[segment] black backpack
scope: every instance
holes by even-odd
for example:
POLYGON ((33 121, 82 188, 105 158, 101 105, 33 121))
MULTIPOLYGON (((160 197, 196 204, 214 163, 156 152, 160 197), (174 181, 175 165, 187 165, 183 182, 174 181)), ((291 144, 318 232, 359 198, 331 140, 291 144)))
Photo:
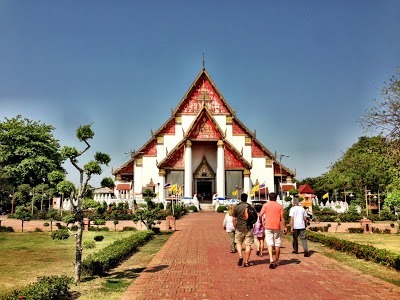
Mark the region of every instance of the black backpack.
POLYGON ((249 228, 253 228, 253 225, 257 222, 258 218, 258 214, 256 210, 253 206, 249 205, 248 205, 246 209, 247 211, 247 217, 246 221, 248 229, 249 228))

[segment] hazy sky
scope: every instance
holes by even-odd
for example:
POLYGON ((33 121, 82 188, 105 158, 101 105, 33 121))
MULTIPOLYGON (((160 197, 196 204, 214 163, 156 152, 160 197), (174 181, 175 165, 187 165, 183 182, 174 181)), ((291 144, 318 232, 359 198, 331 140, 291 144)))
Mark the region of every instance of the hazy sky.
MULTIPOLYGON (((205 53, 206 69, 232 108, 236 109, 238 118, 251 130, 256 130, 257 137, 270 151, 288 155, 281 162, 297 173, 297 179, 319 176, 365 133, 357 122, 366 109, 373 105, 373 99, 380 97, 380 89, 400 64, 400 1, 165 1, 16 1, 0 0, 0 120, 18 115, 55 126, 54 134, 61 144, 83 148, 75 139, 75 131, 79 125, 93 123, 95 134, 91 155, 98 150, 112 155, 112 163, 92 184, 97 187, 102 176, 111 176, 111 171, 129 159, 129 151, 140 148, 150 137, 150 129, 155 131, 170 117, 171 109, 176 107, 202 68, 202 53, 205 53)), ((68 179, 76 182, 77 172, 68 166, 68 179)), ((86 155, 82 163, 91 157, 86 155)))

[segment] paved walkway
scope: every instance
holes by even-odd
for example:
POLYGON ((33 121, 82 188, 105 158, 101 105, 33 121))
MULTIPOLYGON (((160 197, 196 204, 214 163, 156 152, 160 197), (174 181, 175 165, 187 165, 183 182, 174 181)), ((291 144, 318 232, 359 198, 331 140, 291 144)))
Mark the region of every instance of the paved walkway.
POLYGON ((290 243, 285 241, 283 245, 281 257, 281 265, 274 270, 268 268, 269 259, 265 253, 263 257, 258 257, 253 250, 250 260, 255 264, 247 268, 237 266, 238 255, 229 253, 228 234, 223 230, 222 225, 224 214, 209 212, 191 213, 177 221, 177 230, 153 259, 148 266, 127 290, 123 299, 242 299, 332 299, 400 299, 400 288, 396 286, 363 274, 311 250, 312 256, 306 259, 302 254, 291 254, 292 249, 290 243))

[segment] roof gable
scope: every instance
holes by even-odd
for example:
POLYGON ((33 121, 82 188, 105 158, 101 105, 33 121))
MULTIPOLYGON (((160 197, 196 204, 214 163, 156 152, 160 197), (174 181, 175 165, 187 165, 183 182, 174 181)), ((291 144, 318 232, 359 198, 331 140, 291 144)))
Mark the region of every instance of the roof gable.
POLYGON ((204 105, 196 118, 192 123, 185 135, 186 140, 188 138, 192 140, 208 140, 206 141, 214 140, 218 140, 222 138, 223 134, 221 129, 218 124, 215 120, 211 115, 208 109, 204 105))
POLYGON ((232 110, 219 91, 207 72, 203 69, 197 77, 178 105, 173 114, 197 114, 202 108, 204 106, 213 114, 227 114, 225 115, 233 114, 232 110))
POLYGON ((298 192, 301 194, 315 194, 315 192, 309 184, 305 184, 301 185, 298 189, 298 192))

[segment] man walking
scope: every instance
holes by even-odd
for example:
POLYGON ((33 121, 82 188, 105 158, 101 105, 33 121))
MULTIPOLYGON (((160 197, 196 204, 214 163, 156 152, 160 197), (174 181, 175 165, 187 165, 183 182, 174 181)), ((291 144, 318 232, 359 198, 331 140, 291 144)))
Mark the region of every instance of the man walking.
POLYGON ((284 216, 284 211, 282 205, 276 202, 277 194, 273 192, 269 194, 269 201, 263 205, 259 215, 260 223, 264 214, 265 214, 265 229, 266 241, 270 258, 270 263, 269 268, 274 269, 278 266, 279 262, 280 251, 281 241, 281 227, 286 235, 286 224, 284 216), (275 260, 273 254, 273 250, 275 250, 275 260))
POLYGON ((239 256, 238 265, 239 266, 249 267, 249 260, 251 252, 251 246, 254 241, 253 228, 249 228, 246 221, 245 216, 246 210, 248 206, 247 200, 249 195, 242 193, 241 196, 241 203, 236 206, 233 212, 233 221, 235 228, 235 238, 236 248, 238 252, 239 256), (242 244, 245 244, 244 264, 243 265, 242 244))
POLYGON ((293 200, 293 206, 290 208, 289 215, 291 219, 290 221, 291 231, 293 235, 293 253, 298 254, 298 237, 300 237, 304 251, 304 257, 309 257, 308 244, 306 238, 306 232, 307 216, 306 212, 303 207, 299 206, 299 201, 296 197, 293 200))

